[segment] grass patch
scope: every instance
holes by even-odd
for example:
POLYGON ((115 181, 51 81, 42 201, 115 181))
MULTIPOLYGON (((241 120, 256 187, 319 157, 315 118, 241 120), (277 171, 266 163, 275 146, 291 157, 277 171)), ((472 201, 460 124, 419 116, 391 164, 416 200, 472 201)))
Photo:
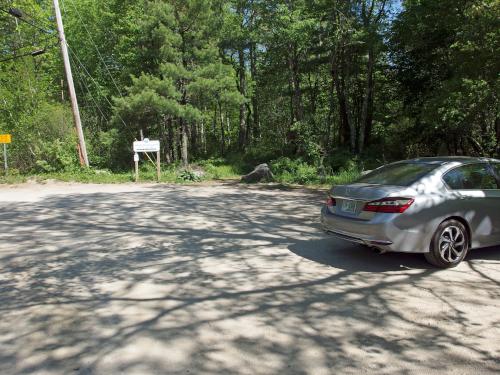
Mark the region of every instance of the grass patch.
POLYGON ((293 184, 315 186, 334 185, 350 183, 360 176, 360 171, 354 166, 347 169, 342 169, 334 174, 331 169, 319 168, 309 164, 299 159, 294 160, 286 157, 283 157, 271 162, 270 165, 277 181, 286 184, 293 184))
POLYGON ((209 180, 215 180, 236 179, 241 177, 241 175, 245 174, 244 168, 241 162, 237 161, 228 162, 224 159, 220 158, 210 158, 212 159, 202 160, 195 163, 195 168, 198 167, 204 171, 204 179, 209 180))
MULTIPOLYGON (((342 169, 334 174, 331 169, 326 170, 309 164, 300 159, 293 159, 282 157, 269 163, 274 174, 276 182, 285 185, 300 185, 312 187, 322 187, 349 183, 359 177, 360 173, 356 166, 348 169, 342 169)), ((229 160, 214 158, 195 162, 185 169, 178 164, 162 165, 161 178, 160 183, 180 183, 184 184, 195 183, 204 181, 239 180, 241 176, 249 172, 252 168, 243 163, 241 159, 229 160)), ((50 172, 35 174, 23 175, 14 170, 7 175, 0 175, 0 183, 7 184, 17 184, 32 180, 42 182, 48 180, 53 180, 67 182, 90 183, 129 183, 134 181, 133 171, 123 172, 112 172, 107 170, 90 169, 78 169, 62 172, 50 172)), ((139 182, 156 182, 156 167, 150 163, 141 163, 139 174, 139 182)))
POLYGON ((123 183, 130 182, 134 179, 131 173, 112 173, 108 171, 92 170, 85 171, 85 170, 74 172, 54 172, 34 175, 35 180, 40 181, 53 180, 65 182, 93 183, 100 184, 123 183))
POLYGON ((14 174, 6 174, 8 175, 2 174, 4 175, 0 175, 0 184, 18 184, 23 183, 27 181, 28 177, 24 175, 14 174))
POLYGON ((337 185, 348 184, 354 181, 360 177, 361 176, 361 172, 360 171, 356 169, 357 170, 342 170, 336 174, 328 175, 326 178, 326 182, 324 182, 328 185, 337 185))

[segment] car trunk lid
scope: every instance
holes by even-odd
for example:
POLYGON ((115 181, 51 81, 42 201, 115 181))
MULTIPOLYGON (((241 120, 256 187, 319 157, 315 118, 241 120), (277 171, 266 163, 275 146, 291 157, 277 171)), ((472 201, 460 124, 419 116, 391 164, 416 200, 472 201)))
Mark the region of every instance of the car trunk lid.
POLYGON ((338 215, 354 218, 364 219, 368 220, 374 213, 366 213, 362 211, 367 202, 374 201, 388 197, 403 196, 408 195, 408 188, 406 187, 389 185, 383 185, 360 183, 337 186, 331 189, 330 194, 335 200, 335 206, 330 208, 330 211, 338 215))

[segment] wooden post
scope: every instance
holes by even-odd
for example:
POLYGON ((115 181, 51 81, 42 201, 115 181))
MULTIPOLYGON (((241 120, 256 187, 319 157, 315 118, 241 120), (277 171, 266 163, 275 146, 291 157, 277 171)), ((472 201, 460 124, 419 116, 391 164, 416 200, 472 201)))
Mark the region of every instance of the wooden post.
POLYGON ((157 182, 160 182, 161 174, 160 157, 160 151, 157 151, 157 182))
POLYGON ((134 153, 134 157, 135 171, 134 175, 135 177, 135 182, 138 182, 139 176, 139 155, 136 153, 134 153))

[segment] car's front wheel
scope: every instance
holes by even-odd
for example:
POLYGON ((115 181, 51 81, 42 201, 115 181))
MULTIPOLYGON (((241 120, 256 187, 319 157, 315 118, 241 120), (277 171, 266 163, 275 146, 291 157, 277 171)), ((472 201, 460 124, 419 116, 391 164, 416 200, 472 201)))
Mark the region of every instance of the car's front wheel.
POLYGON ((457 266, 465 257, 469 249, 469 241, 467 229, 465 227, 462 223, 456 220, 447 220, 440 224, 435 233, 432 239, 430 247, 430 252, 424 254, 427 261, 436 266, 442 268, 448 268, 457 266))

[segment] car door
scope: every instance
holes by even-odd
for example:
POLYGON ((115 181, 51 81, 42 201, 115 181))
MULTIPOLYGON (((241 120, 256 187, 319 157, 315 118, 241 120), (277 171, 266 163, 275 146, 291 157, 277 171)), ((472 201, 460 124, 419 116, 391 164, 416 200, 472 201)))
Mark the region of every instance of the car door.
POLYGON ((460 208, 463 216, 469 223, 471 231, 472 247, 481 247, 494 245, 500 243, 500 195, 499 184, 491 165, 487 163, 474 163, 457 167, 447 172, 443 178, 449 189, 454 190, 461 201, 460 208))
POLYGON ((498 232, 498 236, 496 240, 496 244, 500 244, 500 163, 496 162, 495 163, 491 163, 491 167, 497 181, 497 189, 491 191, 491 195, 493 196, 492 203, 496 210, 496 214, 494 217, 494 221, 495 227, 498 232))

